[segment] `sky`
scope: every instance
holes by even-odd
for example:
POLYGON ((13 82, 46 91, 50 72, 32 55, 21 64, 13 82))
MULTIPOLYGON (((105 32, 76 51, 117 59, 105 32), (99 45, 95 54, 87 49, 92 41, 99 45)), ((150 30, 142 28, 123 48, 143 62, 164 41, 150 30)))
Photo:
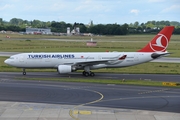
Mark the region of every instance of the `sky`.
POLYGON ((172 21, 176 21, 180 22, 180 0, 0 0, 0 16, 3 20, 8 21, 13 18, 19 18, 30 21, 33 20, 38 20, 47 22, 48 21, 55 21, 59 22, 63 21, 67 23, 76 23, 74 22, 88 24, 92 20, 94 24, 115 24, 113 23, 122 24, 126 23, 128 24, 133 23, 137 21, 140 23, 145 23, 153 20, 158 21, 165 20, 172 21))

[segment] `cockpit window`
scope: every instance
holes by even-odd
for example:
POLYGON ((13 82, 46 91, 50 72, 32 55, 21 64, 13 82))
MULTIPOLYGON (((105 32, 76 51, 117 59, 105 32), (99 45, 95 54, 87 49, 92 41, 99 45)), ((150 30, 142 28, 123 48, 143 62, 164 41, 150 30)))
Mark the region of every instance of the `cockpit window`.
POLYGON ((9 59, 14 59, 14 57, 10 57, 9 59))

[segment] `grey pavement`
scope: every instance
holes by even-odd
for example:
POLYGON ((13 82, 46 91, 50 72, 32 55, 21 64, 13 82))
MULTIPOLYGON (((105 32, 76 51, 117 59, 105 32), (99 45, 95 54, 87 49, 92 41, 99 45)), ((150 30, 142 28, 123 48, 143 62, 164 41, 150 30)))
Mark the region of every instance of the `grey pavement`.
MULTIPOLYGON (((157 87, 139 86, 131 85, 99 84, 83 83, 63 82, 59 82, 51 81, 51 79, 48 81, 20 80, 14 79, 14 77, 23 76, 18 73, 13 73, 5 72, 0 74, 0 120, 147 120, 180 120, 180 89, 176 88, 168 87, 157 87)), ((28 73, 33 76, 42 76, 46 77, 52 75, 59 76, 50 72, 51 73, 28 73)), ((30 77, 31 75, 27 75, 26 77, 30 77)))
POLYGON ((121 109, 110 108, 98 107, 92 107, 82 106, 79 108, 75 110, 71 109, 75 106, 71 105, 63 105, 36 103, 16 102, 9 102, 1 101, 0 104, 0 120, 180 120, 180 114, 178 113, 163 112, 155 111, 141 110, 121 109), (70 114, 70 110, 72 110, 72 114, 70 114))

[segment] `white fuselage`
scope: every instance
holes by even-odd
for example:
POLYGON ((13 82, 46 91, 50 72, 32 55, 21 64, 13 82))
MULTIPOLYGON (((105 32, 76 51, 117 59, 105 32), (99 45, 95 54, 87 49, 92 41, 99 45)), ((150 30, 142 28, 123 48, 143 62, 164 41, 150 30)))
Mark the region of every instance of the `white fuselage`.
POLYGON ((58 68, 59 65, 72 65, 81 62, 95 61, 94 63, 97 61, 105 60, 109 60, 109 62, 98 64, 90 65, 91 70, 92 69, 107 68, 112 68, 125 67, 134 65, 146 62, 153 60, 152 56, 151 58, 152 52, 92 52, 90 53, 80 52, 78 53, 24 53, 11 56, 9 59, 5 60, 5 64, 6 63, 12 66, 20 68, 58 68), (119 60, 114 61, 114 59, 120 57, 124 55, 128 55, 127 56, 123 61, 119 62, 118 63, 119 60))

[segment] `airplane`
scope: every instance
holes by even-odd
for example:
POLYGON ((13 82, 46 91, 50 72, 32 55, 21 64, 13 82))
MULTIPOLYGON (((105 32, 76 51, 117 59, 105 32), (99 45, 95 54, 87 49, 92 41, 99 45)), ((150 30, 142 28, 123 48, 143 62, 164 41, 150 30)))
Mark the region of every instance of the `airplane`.
POLYGON ((22 53, 10 56, 10 58, 6 59, 4 62, 9 65, 12 66, 23 69, 23 75, 27 75, 25 69, 34 68, 32 69, 39 68, 56 68, 60 75, 61 74, 65 74, 73 72, 79 70, 85 70, 81 73, 85 76, 95 76, 95 72, 91 72, 91 70, 103 68, 118 68, 131 66, 151 61, 170 54, 170 53, 166 51, 169 41, 174 29, 174 26, 166 26, 144 47, 136 52, 69 52, 63 53, 59 52, 51 53, 22 53))

